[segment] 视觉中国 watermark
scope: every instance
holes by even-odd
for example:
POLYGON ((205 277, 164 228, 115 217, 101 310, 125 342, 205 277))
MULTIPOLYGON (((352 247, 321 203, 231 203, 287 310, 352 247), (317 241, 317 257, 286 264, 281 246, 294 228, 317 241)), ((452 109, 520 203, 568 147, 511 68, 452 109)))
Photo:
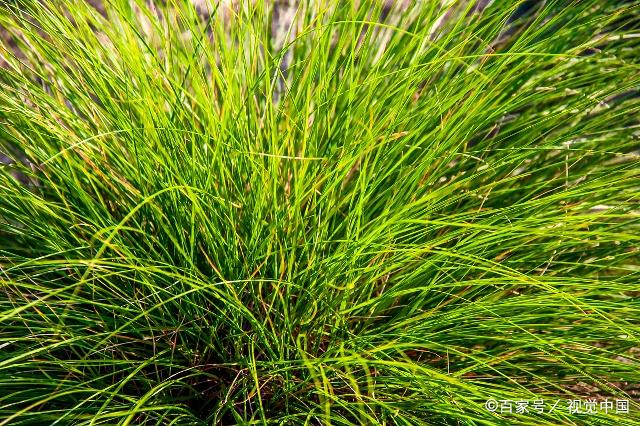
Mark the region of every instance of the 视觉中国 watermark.
POLYGON ((547 400, 543 399, 525 400, 494 399, 492 398, 485 401, 484 406, 487 411, 494 413, 505 415, 549 414, 562 410, 566 413, 572 415, 621 414, 628 414, 630 409, 629 399, 606 399, 602 400, 592 399, 559 399, 547 400))

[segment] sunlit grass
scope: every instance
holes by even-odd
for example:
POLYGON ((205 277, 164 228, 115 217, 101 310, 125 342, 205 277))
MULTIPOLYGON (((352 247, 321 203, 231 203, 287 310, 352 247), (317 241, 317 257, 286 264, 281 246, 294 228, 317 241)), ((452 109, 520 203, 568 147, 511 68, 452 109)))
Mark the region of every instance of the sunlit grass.
POLYGON ((0 148, 12 161, 0 171, 0 425, 88 424, 585 424, 629 424, 640 421, 638 400, 640 339, 639 216, 640 9, 631 2, 597 1, 553 2, 527 9, 518 1, 496 1, 483 10, 460 0, 445 8, 429 0, 379 22, 380 7, 343 2, 302 6, 283 48, 273 41, 268 2, 247 5, 227 22, 215 14, 204 23, 188 1, 168 1, 159 18, 140 1, 138 11, 122 0, 106 2, 107 18, 80 0, 24 1, 0 4, 0 24, 12 37, 13 46, 0 47, 0 148), (630 399, 630 413, 570 414, 564 405, 552 413, 504 414, 488 412, 484 404, 488 398, 513 400, 630 399))

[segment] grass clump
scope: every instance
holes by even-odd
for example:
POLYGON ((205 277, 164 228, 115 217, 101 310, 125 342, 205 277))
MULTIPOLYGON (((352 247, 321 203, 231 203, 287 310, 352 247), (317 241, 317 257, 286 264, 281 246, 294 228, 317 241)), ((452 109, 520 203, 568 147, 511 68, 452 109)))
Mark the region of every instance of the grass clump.
POLYGON ((272 6, 267 2, 245 3, 231 14, 218 9, 204 21, 190 2, 174 0, 150 8, 143 2, 107 1, 103 14, 84 1, 22 1, 0 4, 0 25, 5 31, 0 74, 0 142, 5 159, 0 176, 0 424, 336 424, 630 424, 640 421, 638 394, 640 319, 638 243, 640 45, 637 35, 640 10, 633 2, 595 1, 555 2, 423 2, 383 15, 380 4, 307 2, 300 5, 281 46, 272 32, 272 6), (570 414, 562 403, 554 412, 492 413, 484 407, 487 398, 516 400, 629 399, 630 413, 570 414))

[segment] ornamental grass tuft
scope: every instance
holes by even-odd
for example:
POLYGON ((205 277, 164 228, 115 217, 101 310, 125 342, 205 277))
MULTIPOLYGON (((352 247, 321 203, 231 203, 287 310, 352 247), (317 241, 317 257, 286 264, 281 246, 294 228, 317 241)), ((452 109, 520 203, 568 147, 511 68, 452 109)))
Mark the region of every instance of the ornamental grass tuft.
POLYGON ((398 2, 310 1, 294 3, 291 21, 276 29, 277 4, 261 1, 213 4, 185 1, 106 0, 99 6, 80 0, 4 0, 0 6, 0 425, 157 425, 306 424, 347 425, 640 424, 640 8, 637 2, 599 0, 398 2), (568 402, 580 401, 579 414, 568 402))

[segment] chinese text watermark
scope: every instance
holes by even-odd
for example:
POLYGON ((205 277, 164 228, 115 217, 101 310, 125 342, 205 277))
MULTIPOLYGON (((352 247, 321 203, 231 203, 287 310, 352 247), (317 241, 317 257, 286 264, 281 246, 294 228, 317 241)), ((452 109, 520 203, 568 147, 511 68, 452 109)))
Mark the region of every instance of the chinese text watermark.
POLYGON ((542 399, 530 400, 504 400, 488 399, 483 406, 490 412, 499 413, 503 415, 509 415, 516 414, 520 415, 533 414, 550 414, 556 411, 563 410, 569 414, 577 414, 592 415, 600 413, 606 414, 610 413, 621 414, 628 414, 630 409, 629 399, 603 400, 590 399, 582 400, 578 399, 568 400, 555 400, 547 401, 542 399))

